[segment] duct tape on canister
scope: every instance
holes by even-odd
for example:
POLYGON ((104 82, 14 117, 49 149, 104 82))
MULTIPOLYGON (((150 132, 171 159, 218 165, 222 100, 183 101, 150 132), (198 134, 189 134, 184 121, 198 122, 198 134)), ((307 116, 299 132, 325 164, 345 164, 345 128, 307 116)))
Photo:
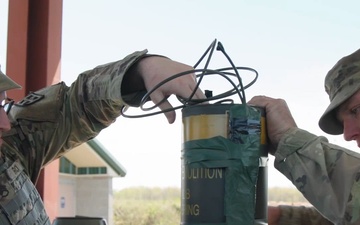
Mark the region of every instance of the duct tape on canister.
POLYGON ((253 107, 243 104, 209 104, 207 105, 197 105, 185 107, 182 111, 183 125, 181 198, 181 225, 244 225, 267 224, 267 167, 268 155, 265 148, 266 144, 265 122, 264 109, 253 107))

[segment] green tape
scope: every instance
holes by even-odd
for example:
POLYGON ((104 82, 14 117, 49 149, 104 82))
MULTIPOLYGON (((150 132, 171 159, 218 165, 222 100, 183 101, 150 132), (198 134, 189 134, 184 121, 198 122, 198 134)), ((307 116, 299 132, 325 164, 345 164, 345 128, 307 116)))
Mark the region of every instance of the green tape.
MULTIPOLYGON (((255 221, 254 217, 255 213, 256 182, 258 177, 260 152, 260 125, 261 113, 256 109, 243 105, 236 105, 230 108, 229 115, 229 137, 225 138, 221 136, 213 137, 208 139, 194 140, 185 142, 183 148, 184 148, 183 155, 184 165, 189 168, 225 168, 224 214, 226 218, 226 223, 211 223, 210 225, 253 225, 255 221)), ((209 225, 204 223, 185 223, 189 225, 209 225)))

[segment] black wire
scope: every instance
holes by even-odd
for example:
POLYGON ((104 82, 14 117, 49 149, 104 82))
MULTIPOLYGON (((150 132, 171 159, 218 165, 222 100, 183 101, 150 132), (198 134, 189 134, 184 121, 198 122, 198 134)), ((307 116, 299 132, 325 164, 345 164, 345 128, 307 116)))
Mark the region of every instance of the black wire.
POLYGON ((225 99, 224 98, 237 94, 243 104, 246 104, 245 89, 246 89, 255 83, 258 77, 258 73, 255 69, 248 67, 236 67, 226 52, 222 44, 219 41, 216 49, 222 52, 223 54, 230 63, 231 67, 217 69, 213 70, 208 68, 211 61, 216 44, 217 40, 215 39, 195 64, 193 70, 185 71, 171 76, 156 85, 144 95, 140 103, 140 108, 144 111, 148 111, 152 110, 168 99, 169 96, 166 97, 158 103, 150 107, 146 108, 144 106, 147 101, 150 100, 150 95, 159 88, 163 85, 172 80, 182 76, 191 74, 195 74, 198 79, 196 86, 193 91, 188 98, 176 96, 179 101, 182 105, 155 112, 145 114, 137 115, 129 115, 125 114, 127 107, 125 106, 122 107, 121 112, 122 116, 129 118, 138 118, 150 116, 172 111, 183 108, 189 105, 200 104, 206 102, 222 99, 224 99, 214 104, 217 104, 228 101, 233 102, 233 100, 225 99), (205 76, 209 76, 211 75, 216 75, 220 76, 224 78, 230 83, 233 88, 227 91, 222 93, 215 96, 210 96, 205 99, 192 99, 205 76), (244 70, 249 71, 255 73, 255 77, 251 82, 244 86, 238 70, 244 70), (209 54, 203 69, 196 69, 202 61, 203 61, 207 54, 209 54), (236 77, 239 83, 240 84, 235 84, 233 80, 229 77, 231 76, 236 77), (235 72, 227 72, 231 70, 235 72))
POLYGON ((212 54, 214 49, 215 49, 216 39, 215 39, 208 48, 203 54, 200 58, 196 64, 195 62, 194 68, 198 68, 196 67, 201 63, 204 58, 208 53, 211 49, 210 55, 212 54))
MULTIPOLYGON (((239 81, 240 86, 242 91, 242 95, 239 95, 240 98, 242 103, 245 104, 246 104, 246 100, 244 86, 243 88, 242 80, 237 70, 238 69, 234 69, 234 70, 239 81)), ((225 50, 222 44, 220 43, 222 42, 219 42, 217 48, 217 50, 221 51, 228 60, 232 67, 232 68, 236 68, 236 67, 233 63, 231 59, 225 51, 225 50)))
MULTIPOLYGON (((202 62, 203 58, 209 53, 209 54, 208 58, 204 67, 204 70, 207 70, 208 66, 210 63, 213 53, 215 49, 216 42, 217 40, 215 39, 211 44, 208 49, 207 49, 203 55, 193 67, 196 69, 198 65, 202 62)), ((199 80, 192 93, 188 98, 188 101, 192 101, 191 100, 195 94, 200 85, 201 82, 204 76, 204 72, 205 73, 204 71, 202 76, 198 76, 200 77, 199 80)), ((179 97, 178 98, 179 100, 179 97)), ((184 101, 184 98, 183 99, 184 101)))

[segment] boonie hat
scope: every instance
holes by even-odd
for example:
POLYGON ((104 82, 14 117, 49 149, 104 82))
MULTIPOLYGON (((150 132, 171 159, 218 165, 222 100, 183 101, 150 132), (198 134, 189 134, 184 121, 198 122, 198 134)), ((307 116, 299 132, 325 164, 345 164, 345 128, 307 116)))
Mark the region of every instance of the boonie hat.
POLYGON ((325 132, 329 134, 337 135, 343 133, 343 126, 341 122, 336 118, 336 112, 338 107, 347 100, 360 89, 360 49, 353 53, 340 59, 335 65, 327 74, 325 78, 325 90, 328 94, 330 99, 330 104, 325 111, 321 117, 319 121, 319 127, 325 132))
POLYGON ((1 70, 1 65, 0 67, 0 92, 1 92, 13 89, 21 88, 21 86, 14 81, 3 73, 1 70))

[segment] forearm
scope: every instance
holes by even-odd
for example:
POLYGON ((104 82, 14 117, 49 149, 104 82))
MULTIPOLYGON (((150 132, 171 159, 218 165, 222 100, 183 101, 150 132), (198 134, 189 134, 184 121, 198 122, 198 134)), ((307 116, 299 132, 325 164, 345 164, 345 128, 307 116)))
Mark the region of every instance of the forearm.
POLYGON ((294 129, 287 133, 279 144, 275 157, 275 167, 293 182, 293 183, 302 193, 313 206, 327 218, 334 223, 343 224, 353 224, 359 220, 359 212, 354 209, 358 204, 356 199, 359 199, 360 193, 358 189, 359 183, 356 177, 360 170, 360 155, 354 152, 329 143, 324 137, 318 137, 305 131, 298 129, 294 129))
MULTIPOLYGON (((34 174, 32 179, 36 180, 37 174, 41 167, 62 155, 67 151, 85 142, 94 137, 103 129, 113 123, 120 114, 122 107, 126 105, 121 94, 121 84, 125 75, 138 59, 145 55, 147 51, 136 52, 118 61, 99 66, 91 70, 81 73, 71 86, 67 87, 63 82, 37 91, 34 94, 42 97, 37 101, 21 106, 15 105, 12 110, 9 116, 14 127, 5 135, 10 148, 16 148, 18 146, 11 146, 15 138, 29 139, 29 142, 21 140, 17 142, 26 143, 26 148, 33 148, 32 154, 26 154, 23 162, 30 174, 34 174), (34 156, 39 163, 35 163, 34 156)), ((18 150, 14 149, 14 153, 18 150)))

